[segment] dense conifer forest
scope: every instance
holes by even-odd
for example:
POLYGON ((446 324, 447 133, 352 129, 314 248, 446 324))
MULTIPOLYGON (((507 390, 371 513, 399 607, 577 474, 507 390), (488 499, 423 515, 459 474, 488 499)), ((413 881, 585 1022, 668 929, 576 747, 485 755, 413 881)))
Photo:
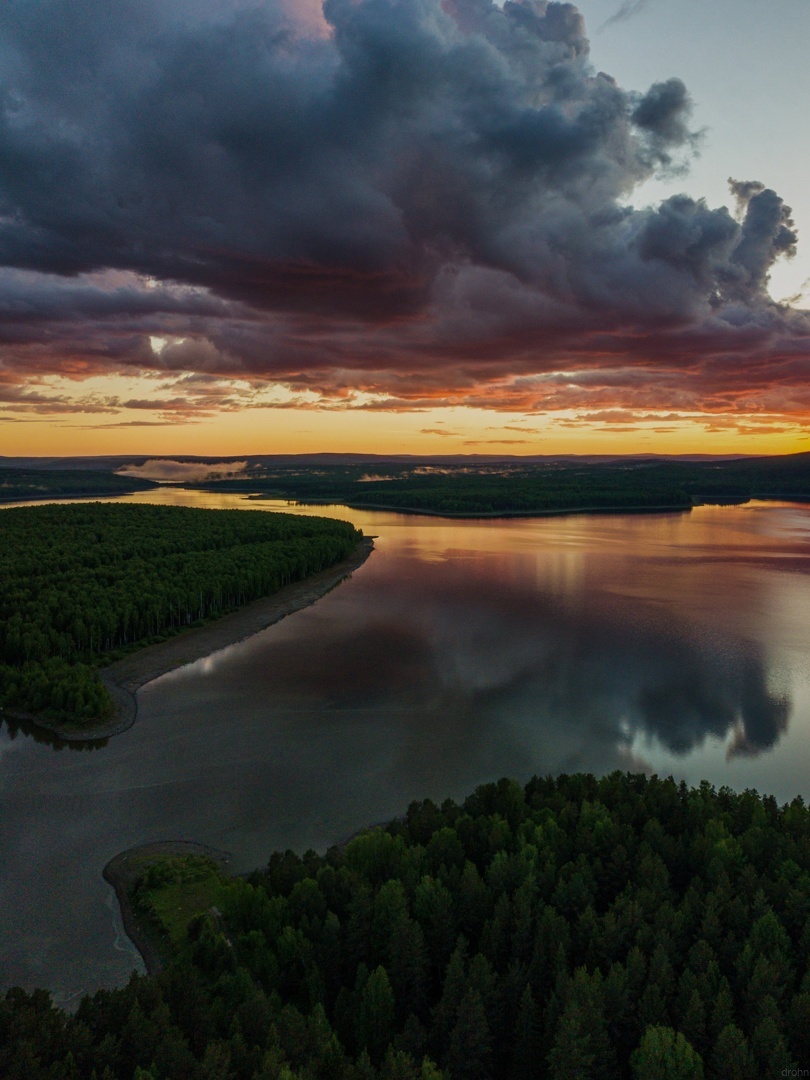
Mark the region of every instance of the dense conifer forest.
POLYGON ((177 632, 199 621, 217 616, 336 563, 353 551, 361 535, 348 522, 270 513, 119 504, 85 503, 12 508, 0 511, 0 706, 12 710, 42 714, 47 718, 84 724, 109 716, 112 706, 97 669, 123 651, 177 632))
POLYGON ((385 507, 451 516, 528 514, 596 509, 620 510, 687 509, 694 504, 686 490, 650 477, 630 475, 623 471, 607 472, 601 475, 533 472, 502 475, 488 472, 470 473, 453 470, 380 480, 358 480, 351 486, 341 483, 330 484, 322 478, 312 477, 284 483, 277 492, 284 497, 294 497, 300 502, 315 501, 343 502, 354 507, 385 507))
POLYGON ((29 499, 113 495, 156 488, 156 482, 135 477, 119 475, 110 471, 98 470, 50 470, 7 468, 0 468, 0 501, 16 501, 29 499))
POLYGON ((225 879, 208 861, 194 857, 154 863, 135 890, 133 904, 161 937, 169 961, 163 972, 84 999, 73 1017, 56 1010, 45 992, 10 991, 0 1003, 0 1075, 9 1080, 325 1080, 501 1080, 758 1080, 810 1065, 810 813, 800 798, 781 807, 770 797, 617 772, 600 780, 583 774, 531 780, 524 788, 507 779, 480 788, 462 803, 412 803, 405 816, 325 853, 278 853, 249 879, 225 879))
POLYGON ((339 502, 355 507, 384 507, 454 516, 537 514, 593 509, 614 510, 686 509, 701 503, 740 503, 753 498, 810 499, 810 453, 768 458, 698 461, 629 458, 621 462, 586 463, 574 461, 456 463, 432 465, 428 462, 405 465, 401 463, 314 465, 287 464, 255 473, 249 478, 204 482, 208 490, 251 492, 306 502, 339 502))
MULTIPOLYGON (((620 511, 687 508, 704 503, 741 503, 753 498, 810 500, 810 454, 699 460, 630 457, 603 461, 561 459, 415 459, 408 462, 383 458, 366 461, 332 461, 269 457, 251 459, 244 477, 190 481, 184 486, 228 493, 252 493, 303 502, 333 502, 358 507, 382 507, 452 516, 526 515, 598 509, 620 511)), ((114 493, 156 486, 154 482, 112 472, 116 460, 110 459, 110 470, 0 468, 0 500, 114 493)))

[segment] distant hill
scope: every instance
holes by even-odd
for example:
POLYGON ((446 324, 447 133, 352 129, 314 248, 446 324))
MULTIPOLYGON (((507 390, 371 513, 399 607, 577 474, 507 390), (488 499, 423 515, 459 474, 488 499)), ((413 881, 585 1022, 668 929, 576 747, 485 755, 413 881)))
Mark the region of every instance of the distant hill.
MULTIPOLYGON (((321 452, 323 453, 249 455, 245 454, 204 456, 183 454, 164 454, 39 457, 0 456, 0 469, 90 470, 114 471, 129 466, 140 466, 152 460, 217 464, 246 461, 249 466, 363 464, 367 463, 452 464, 501 462, 532 463, 570 462, 575 463, 607 463, 650 460, 671 461, 722 461, 748 459, 752 455, 659 455, 646 453, 638 455, 577 455, 573 454, 545 455, 474 454, 425 455, 321 452)), ((808 457, 805 453, 792 457, 808 457)))

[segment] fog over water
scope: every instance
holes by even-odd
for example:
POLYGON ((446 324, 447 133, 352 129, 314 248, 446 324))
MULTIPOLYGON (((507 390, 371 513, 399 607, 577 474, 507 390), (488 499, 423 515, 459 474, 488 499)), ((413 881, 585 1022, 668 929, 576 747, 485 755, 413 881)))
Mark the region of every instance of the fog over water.
MULTIPOLYGON (((363 826, 401 813, 414 798, 463 797, 478 784, 507 774, 526 781, 533 773, 628 768, 774 793, 781 802, 810 791, 810 506, 753 503, 743 507, 703 507, 686 514, 565 516, 540 519, 457 521, 327 507, 295 510, 348 518, 378 538, 371 558, 323 600, 246 641, 157 680, 140 691, 136 726, 95 749, 61 748, 1 725, 0 729, 0 984, 47 985, 64 1001, 83 990, 121 983, 140 962, 122 934, 101 868, 114 854, 134 844, 163 839, 195 840, 229 850, 237 872, 261 864, 276 847, 323 849, 363 826)), ((288 510, 286 506, 169 489, 129 499, 288 510)))

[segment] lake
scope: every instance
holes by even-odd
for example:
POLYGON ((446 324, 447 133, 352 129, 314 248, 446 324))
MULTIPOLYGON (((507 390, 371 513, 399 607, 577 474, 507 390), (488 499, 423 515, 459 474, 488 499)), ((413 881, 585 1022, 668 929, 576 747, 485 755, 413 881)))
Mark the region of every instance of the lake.
POLYGON ((128 497, 128 501, 282 510, 347 518, 378 539, 369 561, 325 598, 248 640, 158 679, 141 690, 136 726, 95 749, 71 749, 0 724, 0 984, 49 987, 68 1006, 84 991, 121 984, 141 962, 123 933, 112 891, 100 875, 105 862, 125 848, 157 839, 195 840, 231 852, 237 873, 264 863, 275 848, 323 849, 363 826, 401 814, 413 798, 462 798, 481 783, 509 774, 524 782, 533 774, 628 769, 769 792, 781 801, 810 796, 810 507, 770 503, 700 508, 681 514, 563 516, 535 519, 465 521, 333 508, 300 508, 169 488, 128 497))

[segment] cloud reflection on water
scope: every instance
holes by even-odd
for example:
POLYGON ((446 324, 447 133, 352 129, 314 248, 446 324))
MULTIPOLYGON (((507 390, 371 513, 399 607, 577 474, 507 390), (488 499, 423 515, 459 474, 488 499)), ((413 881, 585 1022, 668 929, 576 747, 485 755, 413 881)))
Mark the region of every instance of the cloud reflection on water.
MULTIPOLYGON (((188 838, 230 851, 242 871, 261 864, 274 848, 324 848, 365 824, 390 819, 415 798, 462 798, 483 780, 579 770, 648 769, 693 781, 758 787, 785 801, 807 792, 810 695, 807 624, 810 583, 803 558, 810 549, 810 514, 804 508, 702 508, 688 515, 611 516, 532 521, 464 523, 327 509, 379 535, 377 550, 356 574, 322 600, 239 645, 157 680, 139 694, 139 722, 95 753, 56 753, 42 742, 0 728, 0 821, 2 855, 0 966, 12 983, 53 986, 66 999, 82 986, 118 985, 128 977, 131 959, 116 951, 101 869, 112 854, 152 839, 188 838)), ((204 496, 175 489, 149 498, 204 505, 204 496)))
POLYGON ((656 742, 678 757, 698 751, 708 739, 728 743, 729 755, 755 755, 774 746, 787 729, 791 708, 790 696, 772 689, 764 647, 720 626, 698 628, 668 607, 581 582, 563 594, 521 574, 500 574, 497 559, 421 561, 388 557, 352 589, 350 618, 341 619, 341 598, 329 619, 310 612, 308 625, 290 623, 226 654, 208 671, 206 694, 221 695, 223 683, 239 696, 242 708, 261 699, 288 728, 311 723, 316 714, 339 725, 348 713, 375 728, 397 728, 397 741, 409 756, 436 756, 450 773, 455 759, 490 758, 499 776, 512 763, 515 772, 643 766, 630 751, 639 741, 656 742))

